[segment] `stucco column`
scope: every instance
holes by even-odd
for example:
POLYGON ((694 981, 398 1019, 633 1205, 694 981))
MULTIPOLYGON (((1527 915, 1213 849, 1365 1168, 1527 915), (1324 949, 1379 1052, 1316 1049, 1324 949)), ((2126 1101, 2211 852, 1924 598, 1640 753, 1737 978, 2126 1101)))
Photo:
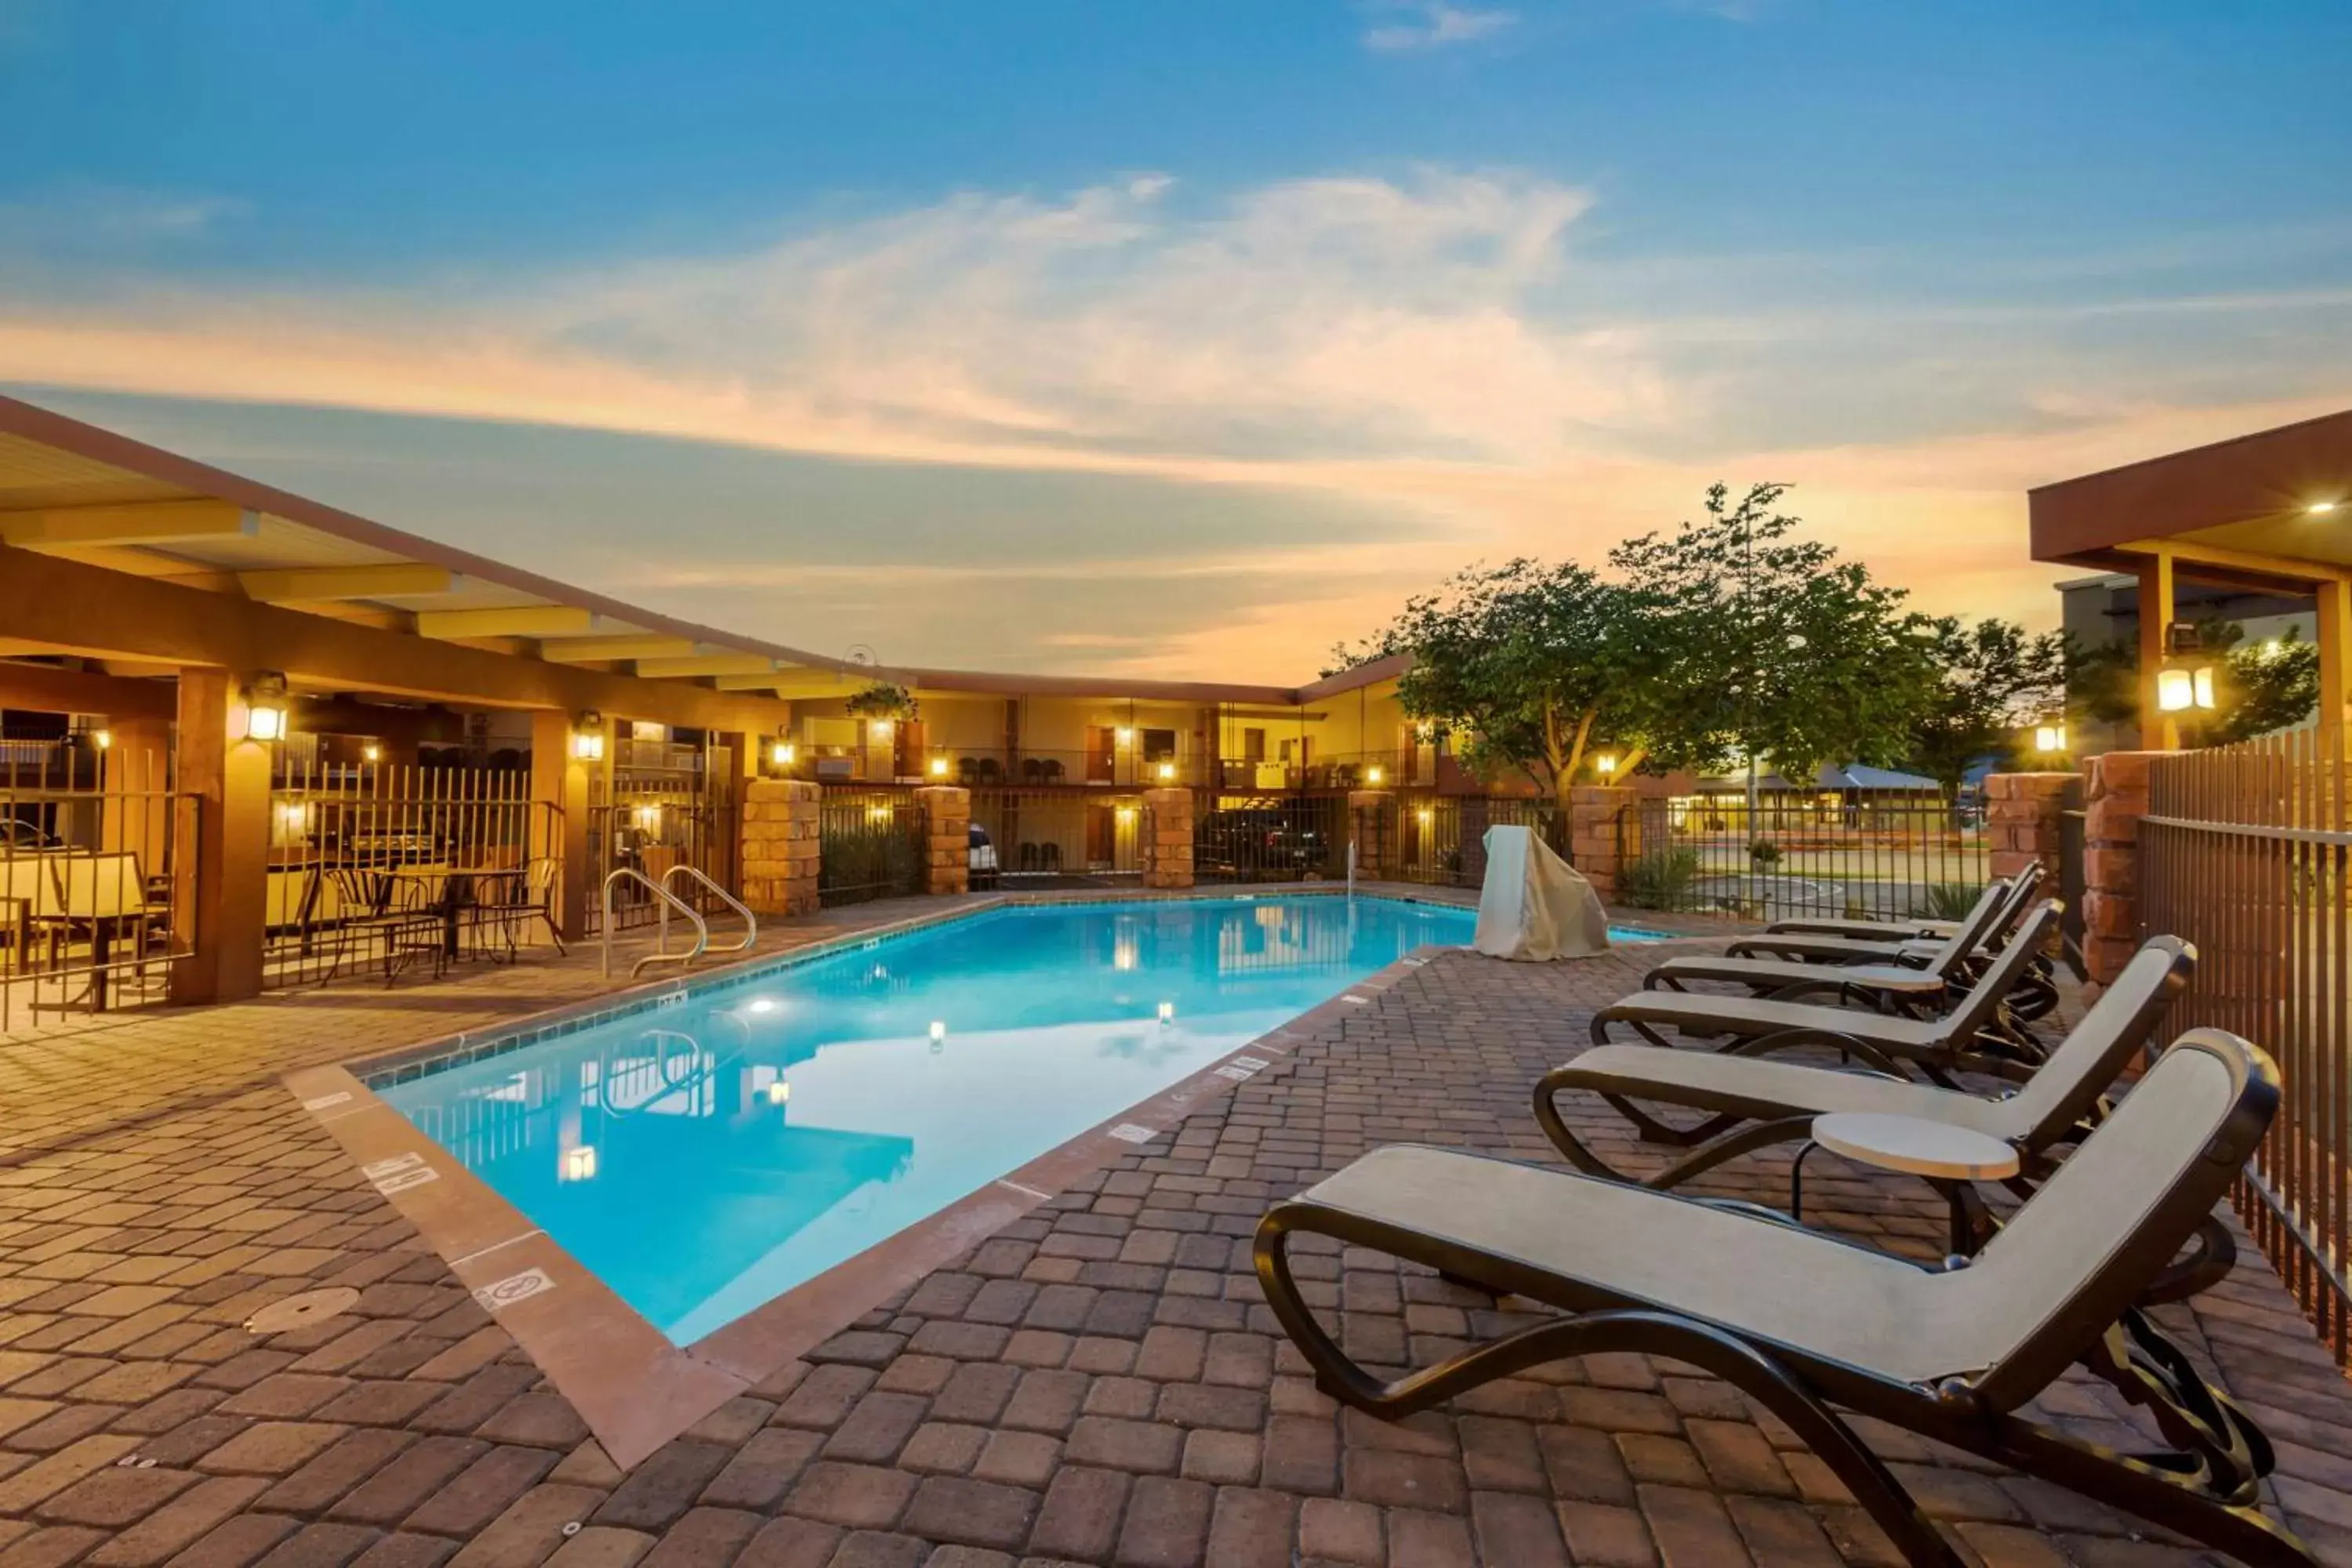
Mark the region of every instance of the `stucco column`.
POLYGON ((956 785, 931 785, 915 791, 923 816, 928 850, 926 890, 934 895, 961 894, 969 889, 971 791, 956 785))
POLYGON ((1603 900, 1613 899, 1622 868, 1638 859, 1643 852, 1638 791, 1626 785, 1575 785, 1570 792, 1570 861, 1603 900))
POLYGON ((551 902, 556 931, 566 942, 586 939, 587 913, 596 895, 588 844, 590 819, 590 764, 572 756, 572 715, 558 710, 536 710, 531 718, 531 794, 535 802, 530 854, 535 858, 553 858, 561 863, 551 902))
POLYGON ((1357 847, 1356 872, 1360 879, 1378 881, 1399 869, 1399 845, 1393 841, 1398 831, 1398 818, 1393 809, 1394 796, 1385 790, 1354 790, 1349 794, 1349 832, 1357 847))
POLYGON ((1193 795, 1191 789, 1177 787, 1145 790, 1142 797, 1150 826, 1139 848, 1144 887, 1153 889, 1183 889, 1194 886, 1193 848, 1193 795))
POLYGON ((173 1003, 215 1003, 251 997, 262 990, 269 840, 270 746, 246 739, 247 714, 237 679, 226 669, 184 669, 178 678, 177 787, 197 798, 194 842, 181 855, 173 908, 174 950, 184 955, 173 963, 168 994, 173 1003))
POLYGON ((749 907, 761 915, 795 915, 814 912, 818 907, 821 785, 808 780, 764 779, 747 781, 741 816, 742 898, 749 907))
POLYGON ((2149 765, 2155 752, 2112 752, 2086 761, 2084 856, 2084 949, 2090 980, 2104 986, 2120 974, 2143 939, 2138 894, 2138 820, 2147 813, 2149 765))

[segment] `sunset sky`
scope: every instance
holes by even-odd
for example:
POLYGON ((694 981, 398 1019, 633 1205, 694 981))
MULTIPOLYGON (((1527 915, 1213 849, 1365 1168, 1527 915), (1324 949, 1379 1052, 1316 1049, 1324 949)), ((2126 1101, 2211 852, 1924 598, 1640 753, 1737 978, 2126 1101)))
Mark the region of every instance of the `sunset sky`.
POLYGON ((1524 0, 1185 0, 632 5, 0 0, 0 384, 21 396, 580 584, 822 653, 870 644, 886 663, 1294 681, 1453 569, 1521 552, 1598 560, 1614 540, 1688 516, 1710 479, 1791 481, 1790 506, 1928 608, 2055 621, 2054 571, 2025 561, 2026 486, 2352 405, 2352 8, 2338 1, 1524 0))

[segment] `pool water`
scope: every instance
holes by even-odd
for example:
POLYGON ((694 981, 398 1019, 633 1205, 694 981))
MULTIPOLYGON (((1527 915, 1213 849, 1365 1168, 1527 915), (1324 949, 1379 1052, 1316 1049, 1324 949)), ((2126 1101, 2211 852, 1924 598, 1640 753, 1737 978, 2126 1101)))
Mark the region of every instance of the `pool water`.
POLYGON ((1318 896, 1014 907, 694 987, 662 1006, 382 1089, 382 1095, 680 1345, 693 1341, 1222 1058, 1423 944, 1466 944, 1475 922, 1470 910, 1388 900, 1318 896))

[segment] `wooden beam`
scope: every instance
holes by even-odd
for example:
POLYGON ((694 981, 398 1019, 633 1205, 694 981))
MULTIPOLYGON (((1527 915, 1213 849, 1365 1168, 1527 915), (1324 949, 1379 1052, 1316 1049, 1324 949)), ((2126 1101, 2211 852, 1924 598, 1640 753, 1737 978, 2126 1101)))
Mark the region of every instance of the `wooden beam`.
POLYGON ((0 542, 18 548, 45 549, 89 546, 167 544, 201 540, 256 536, 259 514, 221 500, 191 500, 46 509, 0 512, 0 542))
POLYGON ((658 658, 639 658, 635 663, 635 673, 643 679, 688 679, 721 676, 773 676, 776 661, 767 655, 723 653, 658 658))
POLYGON ((566 663, 591 663, 650 658, 688 657, 694 653, 697 646, 691 639, 650 634, 551 638, 541 641, 541 656, 547 660, 566 663))
POLYGON ((420 612, 416 617, 416 635, 426 638, 455 640, 511 637, 539 637, 586 633, 593 628, 593 616, 587 608, 558 605, 493 609, 420 612))
POLYGON ((787 666, 761 675, 720 675, 713 683, 719 691, 764 691, 786 697, 816 698, 850 695, 866 684, 854 677, 827 670, 787 666))
POLYGON ((423 563, 402 563, 360 566, 255 570, 236 574, 247 597, 267 603, 357 600, 447 594, 457 588, 459 575, 445 567, 423 563))
POLYGON ((2352 568, 2305 559, 2276 556, 2186 541, 2135 541, 2116 547, 2119 551, 2142 556, 2166 556, 2179 563, 2210 565, 2273 581, 2283 586, 2307 588, 2317 584, 2352 582, 2352 568))

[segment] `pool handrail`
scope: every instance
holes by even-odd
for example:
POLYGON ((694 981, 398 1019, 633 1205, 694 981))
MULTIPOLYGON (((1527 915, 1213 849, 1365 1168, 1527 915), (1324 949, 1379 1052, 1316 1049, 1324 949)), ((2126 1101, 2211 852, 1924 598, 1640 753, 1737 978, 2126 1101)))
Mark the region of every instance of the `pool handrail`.
POLYGON ((717 950, 722 952, 749 952, 755 946, 758 933, 756 915, 742 902, 698 868, 681 862, 669 867, 661 879, 663 889, 667 890, 672 879, 683 873, 699 883, 741 916, 746 924, 743 938, 731 946, 717 950))
POLYGON ((648 965, 675 961, 683 968, 689 967, 709 948, 709 928, 699 913, 639 869, 625 866, 613 871, 604 880, 601 896, 601 930, 603 974, 609 979, 612 974, 612 942, 614 921, 613 890, 616 884, 627 879, 642 884, 661 902, 661 915, 656 952, 639 958, 629 972, 632 981, 648 965), (682 912, 696 929, 697 938, 693 947, 677 954, 667 951, 668 912, 673 906, 682 912))

